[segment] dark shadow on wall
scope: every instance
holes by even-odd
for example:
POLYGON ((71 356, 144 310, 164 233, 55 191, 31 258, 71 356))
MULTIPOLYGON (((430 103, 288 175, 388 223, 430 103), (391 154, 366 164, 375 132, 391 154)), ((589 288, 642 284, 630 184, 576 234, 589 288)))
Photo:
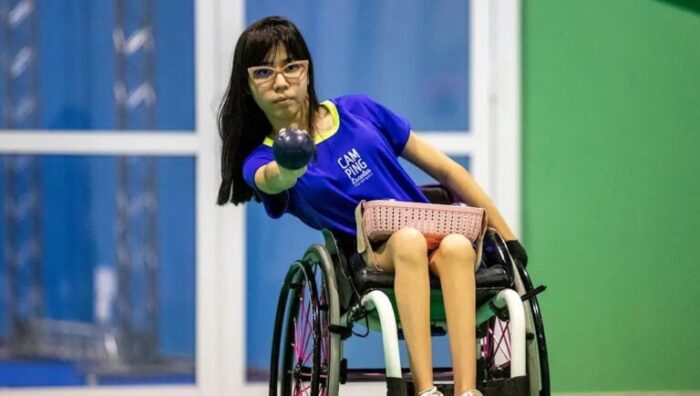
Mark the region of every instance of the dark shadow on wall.
POLYGON ((656 1, 680 8, 687 11, 690 11, 700 16, 700 0, 656 0, 656 1))

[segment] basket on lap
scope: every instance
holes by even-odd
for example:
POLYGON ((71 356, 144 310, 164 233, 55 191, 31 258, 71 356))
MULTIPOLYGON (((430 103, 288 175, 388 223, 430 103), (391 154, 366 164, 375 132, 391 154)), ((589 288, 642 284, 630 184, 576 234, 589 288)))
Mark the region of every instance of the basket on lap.
POLYGON ((377 244, 385 241, 395 232, 403 228, 415 228, 425 236, 429 250, 436 249, 444 237, 451 234, 461 234, 471 241, 477 252, 477 263, 480 263, 482 240, 487 227, 487 217, 485 209, 471 207, 463 205, 449 205, 425 203, 405 202, 390 200, 361 201, 356 209, 357 239, 357 248, 367 262, 374 262, 372 248, 377 244))

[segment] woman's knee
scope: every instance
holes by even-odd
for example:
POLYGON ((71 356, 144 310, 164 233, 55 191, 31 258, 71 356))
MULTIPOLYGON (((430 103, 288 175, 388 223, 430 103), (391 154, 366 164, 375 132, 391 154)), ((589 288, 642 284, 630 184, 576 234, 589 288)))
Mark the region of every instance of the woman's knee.
POLYGON ((476 257, 476 253, 470 240, 461 234, 450 234, 443 238, 438 248, 438 253, 441 257, 450 261, 469 262, 473 262, 476 257))
POLYGON ((412 263, 425 262, 427 259, 427 243, 425 238, 421 232, 414 228, 403 228, 393 233, 388 242, 395 260, 407 263, 412 263))

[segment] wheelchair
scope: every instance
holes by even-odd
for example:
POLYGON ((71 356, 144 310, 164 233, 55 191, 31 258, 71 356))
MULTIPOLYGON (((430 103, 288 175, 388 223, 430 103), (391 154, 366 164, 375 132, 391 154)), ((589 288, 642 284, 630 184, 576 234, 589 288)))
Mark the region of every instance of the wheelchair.
MULTIPOLYGON (((379 271, 365 264, 355 252, 353 244, 345 242, 328 230, 323 230, 324 244, 314 244, 307 249, 302 258, 292 263, 284 280, 277 307, 270 364, 269 396, 338 396, 341 385, 349 381, 386 380, 387 396, 414 395, 409 370, 401 367, 399 352, 400 326, 393 296, 393 274, 379 271), (353 336, 353 325, 365 326, 369 330, 382 332, 386 370, 349 369, 343 355, 343 341, 353 336)), ((495 230, 488 229, 484 241, 481 264, 476 274, 477 386, 486 396, 507 395, 550 396, 548 361, 544 330, 537 296, 546 286, 534 288, 525 267, 512 259, 504 241, 495 230)), ((431 275, 431 328, 434 336, 446 334, 446 323, 438 279, 431 275)), ((446 204, 457 202, 448 190, 438 184, 420 187, 431 202, 446 204)), ((453 394, 449 383, 442 383, 441 378, 451 376, 451 368, 435 368, 434 375, 437 387, 447 395, 453 394)))

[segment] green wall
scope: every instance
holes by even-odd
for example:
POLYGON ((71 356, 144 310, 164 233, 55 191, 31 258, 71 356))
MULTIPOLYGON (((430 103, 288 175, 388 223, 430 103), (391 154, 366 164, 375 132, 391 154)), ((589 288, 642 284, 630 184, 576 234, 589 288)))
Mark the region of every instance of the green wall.
POLYGON ((533 278, 549 287, 541 299, 550 352, 553 391, 700 390, 700 166, 700 1, 616 0, 523 0, 523 133, 524 239, 530 253, 533 278))

